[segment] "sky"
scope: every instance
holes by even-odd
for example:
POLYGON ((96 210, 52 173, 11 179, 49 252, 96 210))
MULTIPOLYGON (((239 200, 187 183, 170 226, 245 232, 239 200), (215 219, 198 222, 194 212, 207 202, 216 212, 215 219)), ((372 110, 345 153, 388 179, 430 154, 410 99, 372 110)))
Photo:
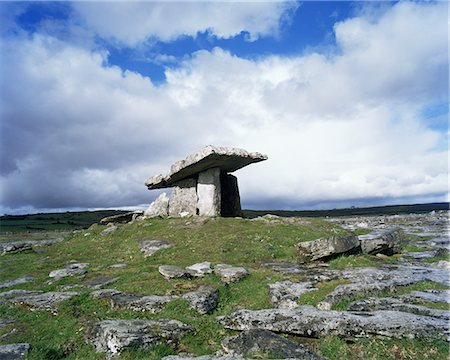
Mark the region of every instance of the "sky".
POLYGON ((146 207, 162 192, 157 190, 148 191, 143 182, 152 175, 167 173, 171 164, 208 145, 237 147, 268 154, 268 160, 237 171, 243 209, 323 209, 448 201, 449 74, 448 3, 443 1, 358 2, 274 1, 85 2, 0 2, 0 213, 9 214, 106 208, 146 207))

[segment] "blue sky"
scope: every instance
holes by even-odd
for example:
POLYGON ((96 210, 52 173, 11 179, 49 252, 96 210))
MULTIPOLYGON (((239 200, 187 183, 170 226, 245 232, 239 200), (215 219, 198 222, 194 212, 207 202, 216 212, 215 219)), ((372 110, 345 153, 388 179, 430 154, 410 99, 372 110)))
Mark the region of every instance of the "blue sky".
POLYGON ((147 177, 167 170, 171 163, 208 144, 237 147, 267 153, 269 160, 238 172, 243 206, 250 208, 310 209, 448 200, 448 54, 446 2, 280 2, 135 2, 4 2, 0 4, 1 24, 1 99, 2 157, 1 168, 2 212, 9 213, 111 207, 144 206, 157 196, 159 192, 150 192, 142 185, 147 177))

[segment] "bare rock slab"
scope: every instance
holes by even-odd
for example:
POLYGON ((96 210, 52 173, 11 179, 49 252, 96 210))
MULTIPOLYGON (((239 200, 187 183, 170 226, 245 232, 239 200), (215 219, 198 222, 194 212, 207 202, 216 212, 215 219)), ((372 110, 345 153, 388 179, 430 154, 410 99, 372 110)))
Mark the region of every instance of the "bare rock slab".
POLYGON ((236 148, 217 147, 209 145, 195 153, 190 155, 185 159, 177 162, 171 166, 170 172, 165 176, 157 175, 148 179, 144 184, 150 189, 155 189, 169 187, 179 181, 193 176, 211 168, 217 167, 223 172, 227 173, 235 171, 250 164, 262 161, 267 160, 267 156, 256 152, 250 153, 245 150, 236 148))
POLYGON ((306 262, 320 260, 326 260, 344 254, 350 254, 359 252, 360 246, 358 239, 354 234, 342 237, 334 236, 326 238, 321 238, 316 240, 298 243, 296 247, 299 261, 303 263, 306 262))
POLYGON ((144 296, 135 294, 131 294, 112 289, 106 289, 102 290, 98 290, 91 293, 92 298, 105 299, 108 301, 108 305, 113 309, 129 309, 135 311, 147 311, 151 313, 156 313, 161 311, 168 302, 178 298, 178 296, 162 296, 152 295, 144 296))
POLYGON ((110 216, 101 219, 99 223, 103 225, 107 225, 109 223, 127 223, 133 220, 138 216, 142 215, 144 213, 141 211, 132 211, 126 213, 110 216))
POLYGON ((220 276, 222 281, 223 282, 227 284, 239 281, 240 280, 249 275, 249 271, 242 267, 239 267, 226 264, 217 264, 214 268, 214 273, 220 276))
POLYGON ((210 262, 203 262, 201 263, 197 263, 190 266, 186 267, 186 269, 192 276, 197 277, 202 277, 213 272, 210 262))
POLYGON ((116 231, 119 228, 115 225, 110 225, 112 226, 109 226, 100 233, 102 235, 108 235, 116 231))
POLYGON ((156 253, 158 251, 163 249, 167 249, 173 247, 173 244, 170 243, 164 240, 144 240, 140 242, 140 247, 141 251, 143 251, 145 257, 149 257, 156 253))
POLYGON ((154 202, 151 203, 149 207, 145 210, 143 215, 145 218, 164 217, 169 215, 169 198, 168 198, 166 193, 162 193, 156 198, 154 202))
POLYGON ((236 356, 249 356, 259 358, 264 354, 270 358, 283 359, 323 360, 325 359, 313 353, 302 346, 270 331, 259 329, 252 329, 247 331, 243 331, 240 335, 229 337, 223 340, 222 345, 225 352, 236 356))
POLYGON ((53 278, 56 280, 58 280, 65 277, 71 276, 82 275, 86 273, 87 272, 86 267, 90 264, 86 263, 74 263, 66 266, 66 268, 62 269, 54 270, 49 273, 49 277, 53 278))
POLYGON ((270 309, 253 311, 249 310, 239 310, 231 314, 218 318, 219 322, 227 328, 235 330, 265 329, 276 332, 318 338, 330 335, 348 339, 369 337, 406 338, 414 338, 418 337, 447 339, 449 332, 449 324, 445 320, 396 311, 380 311, 356 313, 341 311, 322 311, 312 306, 305 306, 289 309, 270 309))
POLYGON ((278 308, 292 308, 298 306, 297 302, 301 296, 305 293, 319 290, 314 286, 315 282, 300 282, 296 283, 288 280, 274 283, 269 285, 269 292, 271 299, 272 304, 278 308))
POLYGON ((19 360, 24 359, 24 360, 28 358, 28 353, 31 348, 31 345, 26 343, 21 343, 17 344, 12 344, 4 345, 0 346, 0 359, 5 360, 19 360))
POLYGON ((25 305, 33 309, 55 311, 56 309, 56 305, 63 301, 68 300, 75 296, 80 294, 77 292, 46 292, 46 293, 26 295, 14 297, 8 300, 16 304, 25 305))
POLYGON ((34 281, 35 279, 36 278, 29 276, 25 276, 27 277, 21 277, 16 279, 8 280, 5 281, 0 283, 0 289, 2 288, 6 288, 17 285, 34 281))
POLYGON ((167 344, 176 347, 180 339, 184 334, 192 329, 192 327, 176 320, 106 320, 97 323, 94 325, 89 338, 97 351, 105 353, 110 357, 119 354, 126 348, 148 348, 162 344, 167 344))
POLYGON ((100 276, 85 281, 85 282, 82 284, 88 288, 95 290, 100 289, 104 287, 112 284, 118 280, 120 279, 118 277, 114 278, 106 276, 100 276))
POLYGON ((158 270, 160 273, 162 275, 168 280, 176 278, 182 278, 189 277, 191 276, 189 272, 184 269, 177 266, 169 265, 163 265, 159 266, 158 270))
POLYGON ((404 235, 402 229, 398 228, 394 228, 363 235, 358 236, 362 251, 364 253, 375 255, 381 253, 387 255, 392 255, 399 252, 402 248, 404 243, 404 235))
POLYGON ((219 299, 219 294, 218 290, 208 286, 200 286, 196 291, 187 293, 182 296, 188 303, 190 307, 197 311, 201 314, 206 314, 212 312, 217 306, 219 299))

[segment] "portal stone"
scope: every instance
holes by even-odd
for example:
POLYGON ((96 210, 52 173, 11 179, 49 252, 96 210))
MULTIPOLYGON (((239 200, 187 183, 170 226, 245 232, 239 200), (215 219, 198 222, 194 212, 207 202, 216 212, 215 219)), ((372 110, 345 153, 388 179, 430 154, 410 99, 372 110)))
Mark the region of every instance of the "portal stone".
POLYGON ((215 167, 199 173, 197 185, 197 191, 198 201, 197 205, 198 211, 198 215, 203 216, 213 217, 220 216, 221 208, 221 193, 220 172, 220 168, 215 167))
POLYGON ((226 217, 238 217, 242 216, 241 206, 237 178, 231 174, 221 173, 221 216, 226 217))
POLYGON ((169 215, 174 217, 193 216, 197 215, 197 201, 196 180, 192 178, 188 178, 180 181, 175 184, 172 191, 172 195, 169 201, 169 215))

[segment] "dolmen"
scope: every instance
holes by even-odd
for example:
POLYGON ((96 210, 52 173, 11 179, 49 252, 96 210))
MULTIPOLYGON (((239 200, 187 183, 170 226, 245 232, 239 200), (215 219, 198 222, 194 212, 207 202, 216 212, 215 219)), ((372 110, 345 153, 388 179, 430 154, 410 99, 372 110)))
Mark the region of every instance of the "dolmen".
POLYGON ((190 155, 185 159, 177 162, 171 166, 170 171, 166 176, 157 175, 150 178, 144 183, 149 190, 165 188, 172 188, 172 194, 170 200, 165 193, 161 194, 149 207, 144 213, 144 217, 170 216, 175 217, 196 216, 215 217, 219 216, 228 217, 241 216, 241 206, 237 178, 229 173, 231 173, 250 164, 266 160, 268 156, 255 152, 250 153, 243 149, 222 147, 217 147, 209 145, 190 155))

